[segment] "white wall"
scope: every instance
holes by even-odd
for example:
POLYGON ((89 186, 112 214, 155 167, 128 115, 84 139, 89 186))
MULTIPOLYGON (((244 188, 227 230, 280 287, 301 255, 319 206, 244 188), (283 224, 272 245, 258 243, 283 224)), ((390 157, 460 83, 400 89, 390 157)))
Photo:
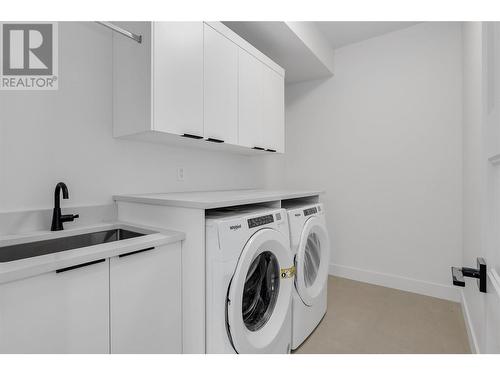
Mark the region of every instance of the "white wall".
POLYGON ((112 66, 111 31, 93 23, 60 23, 59 34, 59 91, 19 92, 0 91, 0 212, 52 207, 53 201, 53 188, 58 181, 66 181, 70 190, 70 201, 63 204, 73 206, 111 203, 112 194, 122 193, 243 188, 258 187, 264 184, 264 176, 259 170, 262 159, 239 155, 170 147, 164 145, 117 140, 112 138, 112 66), (177 181, 177 167, 185 167, 185 182, 177 181))
POLYGON ((332 244, 332 272, 344 276, 445 298, 458 299, 458 291, 450 286, 450 266, 461 263, 462 233, 462 63, 461 27, 459 23, 424 23, 336 50, 336 76, 325 80, 289 85, 286 92, 286 156, 269 163, 268 176, 270 186, 308 187, 323 188, 326 192, 323 201, 326 205, 328 226, 332 244), (284 170, 284 179, 274 178, 280 170, 284 170))

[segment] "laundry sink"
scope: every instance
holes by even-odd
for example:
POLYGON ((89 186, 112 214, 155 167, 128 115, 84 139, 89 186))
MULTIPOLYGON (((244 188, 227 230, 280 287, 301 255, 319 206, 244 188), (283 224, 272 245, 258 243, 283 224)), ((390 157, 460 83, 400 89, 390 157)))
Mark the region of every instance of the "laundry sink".
POLYGON ((110 230, 99 231, 46 240, 25 243, 0 247, 0 263, 35 257, 48 254, 55 253, 106 243, 133 238, 146 235, 145 234, 123 229, 114 229, 110 230))

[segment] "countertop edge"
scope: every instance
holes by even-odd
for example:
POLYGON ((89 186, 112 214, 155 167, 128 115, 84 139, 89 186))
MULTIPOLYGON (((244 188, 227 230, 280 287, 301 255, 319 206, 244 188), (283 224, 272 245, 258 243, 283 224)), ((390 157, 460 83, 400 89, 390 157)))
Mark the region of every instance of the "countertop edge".
POLYGON ((125 194, 113 195, 113 200, 115 201, 138 203, 154 205, 170 206, 179 207, 199 209, 211 209, 257 203, 261 203, 279 200, 302 198, 317 196, 324 194, 324 191, 320 190, 315 190, 311 191, 300 191, 271 195, 264 197, 231 199, 215 202, 206 202, 182 199, 162 198, 155 197, 153 193, 151 196, 136 194, 138 195, 131 194, 129 195, 125 194))
MULTIPOLYGON (((6 283, 39 275, 55 271, 59 269, 68 267, 101 259, 106 259, 145 248, 166 245, 183 241, 186 238, 185 233, 177 231, 160 228, 156 228, 124 222, 114 222, 73 229, 73 231, 79 232, 83 230, 87 230, 119 226, 139 229, 156 232, 144 236, 77 249, 9 262, 0 263, 0 284, 6 283)), ((21 238, 31 238, 29 235, 15 236, 21 238)), ((40 231, 36 233, 35 237, 42 235, 40 231)))

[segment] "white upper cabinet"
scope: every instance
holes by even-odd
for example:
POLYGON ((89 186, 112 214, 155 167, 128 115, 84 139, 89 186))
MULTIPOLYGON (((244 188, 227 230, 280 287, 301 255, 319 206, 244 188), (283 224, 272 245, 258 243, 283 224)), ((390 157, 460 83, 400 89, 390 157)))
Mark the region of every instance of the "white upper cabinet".
POLYGON ((269 150, 284 153, 284 77, 280 75, 272 69, 271 69, 264 65, 263 74, 263 96, 263 122, 264 146, 269 150))
POLYGON ((239 103, 238 119, 239 133, 239 144, 246 147, 253 148, 264 148, 263 123, 263 76, 263 64, 257 59, 243 49, 239 49, 238 73, 239 77, 238 104, 239 103))
POLYGON ((226 143, 236 144, 238 136, 237 132, 238 110, 238 46, 211 27, 205 24, 204 29, 204 130, 205 138, 223 141, 226 143))
POLYGON ((203 136, 203 22, 158 22, 153 24, 154 35, 153 64, 154 130, 177 134, 187 134, 203 136))
POLYGON ((168 134, 203 136, 203 22, 122 22, 117 25, 142 36, 143 40, 140 44, 119 34, 113 34, 113 71, 114 135, 118 137, 123 136, 144 135, 152 131, 168 134))
POLYGON ((137 140, 172 143, 248 153, 263 152, 259 149, 271 151, 284 152, 284 70, 220 22, 120 22, 119 26, 142 36, 142 43, 138 43, 119 34, 113 34, 114 136, 137 140))
POLYGON ((284 77, 241 48, 239 58, 239 88, 238 92, 239 104, 238 119, 239 133, 239 144, 246 147, 273 152, 284 152, 284 77))

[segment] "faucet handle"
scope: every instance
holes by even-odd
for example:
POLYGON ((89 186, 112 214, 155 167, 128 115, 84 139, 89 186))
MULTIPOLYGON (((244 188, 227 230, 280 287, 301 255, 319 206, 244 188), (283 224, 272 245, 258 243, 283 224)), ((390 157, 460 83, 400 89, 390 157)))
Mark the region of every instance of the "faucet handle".
POLYGON ((62 222, 68 222, 72 221, 77 218, 79 218, 79 214, 68 214, 66 215, 61 215, 60 220, 62 222))

